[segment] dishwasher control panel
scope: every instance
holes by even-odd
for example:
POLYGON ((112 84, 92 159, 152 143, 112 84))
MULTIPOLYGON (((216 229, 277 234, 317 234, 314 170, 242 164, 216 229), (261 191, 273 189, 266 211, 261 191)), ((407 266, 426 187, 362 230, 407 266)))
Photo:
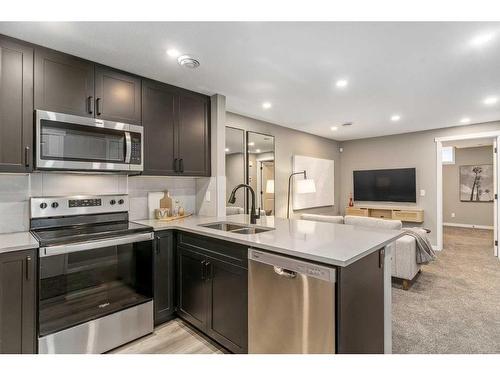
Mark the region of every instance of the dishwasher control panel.
POLYGON ((336 281, 336 271, 334 266, 330 267, 279 255, 274 254, 251 248, 248 251, 248 260, 270 265, 274 267, 276 273, 289 277, 293 277, 293 274, 296 273, 319 279, 333 283, 336 281))

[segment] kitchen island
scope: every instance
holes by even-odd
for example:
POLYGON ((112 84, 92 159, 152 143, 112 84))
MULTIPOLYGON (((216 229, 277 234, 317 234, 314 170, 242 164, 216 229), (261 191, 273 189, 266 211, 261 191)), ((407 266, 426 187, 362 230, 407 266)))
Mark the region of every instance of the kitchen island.
MULTIPOLYGON (((158 245, 159 253, 170 250, 171 259, 175 259, 175 286, 175 313, 235 353, 258 352, 247 346, 247 323, 250 339, 255 328, 247 320, 255 307, 251 301, 247 308, 247 290, 252 301, 252 261, 250 251, 263 251, 267 254, 293 260, 311 262, 321 270, 329 266, 333 271, 335 286, 333 295, 334 353, 391 353, 391 274, 390 258, 392 243, 403 234, 399 231, 374 229, 340 224, 266 217, 260 218, 254 226, 247 215, 233 215, 226 217, 212 217, 194 216, 176 221, 140 220, 136 222, 153 227, 159 241, 171 247, 158 245), (214 229, 219 223, 243 226, 265 230, 259 233, 250 234, 214 229)), ((156 275, 162 267, 158 265, 156 275)))

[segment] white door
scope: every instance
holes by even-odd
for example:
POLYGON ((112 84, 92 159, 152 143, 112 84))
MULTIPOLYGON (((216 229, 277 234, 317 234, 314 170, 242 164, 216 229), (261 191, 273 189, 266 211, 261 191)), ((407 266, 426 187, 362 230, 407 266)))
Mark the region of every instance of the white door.
POLYGON ((499 170, 500 164, 499 155, 500 155, 497 149, 498 145, 500 145, 500 136, 494 139, 493 151, 494 179, 494 232, 494 255, 500 258, 500 253, 498 247, 499 234, 500 212, 498 193, 499 183, 498 178, 500 175, 499 170))

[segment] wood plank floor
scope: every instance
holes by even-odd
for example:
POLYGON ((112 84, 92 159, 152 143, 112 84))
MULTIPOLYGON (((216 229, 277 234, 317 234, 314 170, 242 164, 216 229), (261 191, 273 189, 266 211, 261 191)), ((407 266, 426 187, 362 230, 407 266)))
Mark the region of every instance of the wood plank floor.
POLYGON ((198 332, 180 319, 174 319, 160 326, 156 327, 152 334, 127 344, 111 351, 110 354, 223 354, 227 351, 198 332))

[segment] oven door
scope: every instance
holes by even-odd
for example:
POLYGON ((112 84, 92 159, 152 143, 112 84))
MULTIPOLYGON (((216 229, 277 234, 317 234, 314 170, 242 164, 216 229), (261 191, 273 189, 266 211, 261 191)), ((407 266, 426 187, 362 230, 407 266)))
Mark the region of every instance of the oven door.
POLYGON ((87 170, 100 171, 142 171, 142 127, 123 123, 37 110, 36 115, 36 168, 43 170, 64 170, 83 171, 87 170))
POLYGON ((153 294, 153 233, 141 233, 133 235, 110 239, 50 247, 40 249, 39 276, 39 338, 152 300, 153 294))

